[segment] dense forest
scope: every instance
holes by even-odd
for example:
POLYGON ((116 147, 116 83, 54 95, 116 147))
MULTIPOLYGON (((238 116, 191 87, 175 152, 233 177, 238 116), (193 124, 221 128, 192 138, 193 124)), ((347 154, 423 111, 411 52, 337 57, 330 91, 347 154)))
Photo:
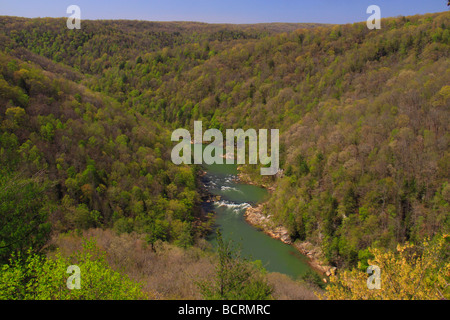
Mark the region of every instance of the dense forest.
MULTIPOLYGON (((341 269, 366 268, 369 260, 377 257, 374 250, 395 250, 398 244, 418 244, 427 239, 435 240, 450 232, 450 152, 449 148, 450 90, 450 13, 444 13, 383 19, 382 30, 369 30, 364 23, 341 25, 300 24, 218 25, 185 22, 164 23, 119 20, 109 21, 83 21, 82 30, 67 30, 65 19, 0 17, 0 263, 8 273, 17 261, 28 261, 24 265, 45 268, 49 262, 34 254, 48 251, 49 239, 84 233, 93 228, 113 231, 117 236, 140 234, 153 255, 162 242, 192 252, 211 229, 212 220, 199 210, 201 199, 198 182, 199 168, 195 166, 175 166, 170 159, 172 130, 182 127, 192 130, 194 121, 202 120, 205 127, 220 129, 280 129, 280 172, 276 176, 261 177, 258 165, 244 165, 239 171, 251 181, 274 188, 263 212, 288 229, 293 240, 310 242, 322 249, 325 262, 341 269)), ((122 285, 131 293, 127 298, 148 298, 127 279, 122 285)), ((258 286, 261 282, 258 268, 248 267, 258 286)), ((88 243, 80 254, 88 255, 93 246, 88 243)), ((152 288, 151 298, 158 297, 158 288, 152 288)), ((77 258, 91 267, 88 258, 77 258)), ((111 271, 111 280, 121 276, 111 271)), ((62 256, 50 263, 62 263, 62 256)), ((263 283, 265 297, 270 292, 263 283)), ((448 252, 442 259, 448 263, 448 252)))

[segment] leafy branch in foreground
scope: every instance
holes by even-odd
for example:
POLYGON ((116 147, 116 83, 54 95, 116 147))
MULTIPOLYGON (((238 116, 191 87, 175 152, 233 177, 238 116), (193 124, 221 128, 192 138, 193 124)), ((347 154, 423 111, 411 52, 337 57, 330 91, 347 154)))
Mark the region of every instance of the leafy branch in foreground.
POLYGON ((360 270, 345 271, 340 275, 333 275, 330 279, 331 283, 327 287, 327 291, 322 298, 333 299, 353 299, 410 300, 437 300, 450 298, 450 249, 450 235, 443 235, 430 242, 426 240, 418 245, 407 243, 403 245, 398 244, 396 252, 389 251, 385 252, 379 249, 369 249, 375 258, 369 260, 369 264, 378 266, 381 270, 381 290, 371 290, 367 288, 368 275, 360 270))
POLYGON ((10 263, 0 266, 0 300, 129 300, 148 299, 149 295, 142 290, 142 286, 124 275, 112 269, 107 263, 105 253, 100 250, 93 241, 86 241, 83 245, 83 249, 75 253, 71 258, 65 258, 58 252, 53 259, 35 254, 30 254, 24 260, 20 255, 14 256, 10 259, 10 263), (81 288, 70 290, 67 287, 67 279, 71 276, 66 272, 68 267, 73 264, 77 265, 80 269, 81 288))

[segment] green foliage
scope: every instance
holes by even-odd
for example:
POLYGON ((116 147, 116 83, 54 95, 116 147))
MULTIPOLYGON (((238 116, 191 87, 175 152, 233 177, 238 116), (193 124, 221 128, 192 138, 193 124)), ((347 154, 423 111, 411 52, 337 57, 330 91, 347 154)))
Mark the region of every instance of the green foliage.
MULTIPOLYGON (((195 170, 171 164, 169 149, 172 145, 165 137, 170 135, 168 129, 148 117, 144 118, 128 111, 128 107, 105 94, 95 95, 85 87, 76 85, 63 77, 53 77, 44 73, 31 57, 26 63, 0 51, 0 143, 1 165, 13 172, 20 170, 24 177, 31 177, 41 169, 42 180, 48 183, 50 197, 42 198, 43 204, 59 208, 47 213, 56 232, 97 227, 111 227, 117 222, 118 230, 132 231, 136 229, 153 229, 151 225, 145 226, 139 216, 146 215, 145 224, 151 224, 155 221, 163 221, 165 211, 172 211, 178 221, 186 224, 182 229, 176 224, 165 223, 164 229, 157 226, 154 238, 180 242, 181 247, 191 243, 196 231, 192 229, 194 210, 199 200, 196 189, 195 170), (32 99, 25 109, 21 104, 15 106, 18 86, 24 87, 32 99), (147 176, 153 179, 140 179, 147 176), (135 189, 141 191, 129 193, 135 189), (153 206, 157 201, 158 207, 153 206), (159 201, 161 195, 164 199, 159 201)), ((50 72, 62 71, 51 63, 47 68, 50 72)), ((66 68, 68 78, 81 76, 66 68)))
POLYGON ((133 281, 129 277, 111 269, 107 263, 105 253, 99 250, 95 242, 87 241, 83 244, 83 249, 68 258, 64 258, 58 251, 54 257, 48 258, 34 254, 30 254, 24 259, 20 254, 12 256, 9 263, 1 266, 0 273, 0 300, 127 300, 148 299, 149 297, 142 289, 142 285, 133 281), (72 275, 67 273, 67 268, 72 265, 80 267, 80 289, 75 288, 71 290, 67 288, 67 280, 72 275))

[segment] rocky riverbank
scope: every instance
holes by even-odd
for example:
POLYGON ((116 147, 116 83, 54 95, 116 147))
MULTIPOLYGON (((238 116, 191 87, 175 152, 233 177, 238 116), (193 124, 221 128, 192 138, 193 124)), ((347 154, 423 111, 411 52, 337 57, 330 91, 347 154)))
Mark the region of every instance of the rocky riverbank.
MULTIPOLYGON (((293 246, 302 254, 308 257, 309 259, 308 263, 312 268, 322 274, 330 275, 336 268, 323 264, 323 255, 321 250, 319 247, 315 246, 309 242, 292 241, 288 230, 284 227, 275 223, 272 219, 272 215, 263 215, 263 209, 264 203, 258 205, 255 207, 248 207, 244 215, 246 222, 265 233, 271 237, 293 246)), ((264 188, 271 192, 275 191, 275 188, 273 184, 258 182, 253 181, 247 173, 242 172, 241 167, 238 165, 238 173, 236 180, 242 183, 259 186, 264 188)), ((279 175, 283 175, 282 171, 279 175)))
MULTIPOLYGON (((275 190, 274 186, 270 184, 264 183, 256 183, 252 180, 248 174, 241 172, 239 172, 237 176, 237 180, 241 182, 246 184, 253 185, 265 188, 266 189, 271 192, 275 190)), ((238 167, 238 170, 240 170, 240 167, 238 167)))
POLYGON ((275 239, 277 239, 287 244, 292 245, 301 253, 309 258, 309 263, 312 268, 328 276, 335 271, 335 268, 325 265, 321 262, 323 258, 322 252, 319 248, 308 242, 301 242, 297 241, 293 242, 288 231, 285 227, 275 224, 271 219, 271 215, 265 216, 262 212, 264 204, 261 204, 255 207, 248 207, 244 215, 247 222, 265 233, 275 239))

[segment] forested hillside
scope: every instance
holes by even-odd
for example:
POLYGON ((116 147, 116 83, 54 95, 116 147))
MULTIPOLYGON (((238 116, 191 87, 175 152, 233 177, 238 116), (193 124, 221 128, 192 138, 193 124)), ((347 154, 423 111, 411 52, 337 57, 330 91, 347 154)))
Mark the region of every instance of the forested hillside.
MULTIPOLYGON (((158 121, 166 117, 156 109, 148 107, 149 99, 145 105, 133 102, 141 99, 140 92, 144 86, 148 90, 163 83, 166 77, 194 68, 216 53, 207 46, 210 40, 222 47, 228 46, 234 41, 263 38, 272 33, 295 29, 300 24, 225 25, 211 25, 199 23, 161 23, 130 21, 86 21, 83 30, 67 30, 64 19, 31 19, 2 17, 0 21, 3 52, 1 56, 2 77, 1 81, 2 145, 2 163, 9 179, 30 178, 39 172, 51 185, 48 190, 49 202, 44 202, 55 232, 94 227, 113 227, 119 232, 138 232, 148 234, 149 241, 163 240, 178 241, 184 245, 191 245, 197 233, 203 234, 201 223, 197 219, 193 230, 195 206, 199 201, 195 177, 196 167, 177 167, 170 162, 170 123, 158 121), (169 62, 168 50, 175 50, 180 58, 169 62)), ((300 26, 311 29, 315 24, 305 24, 300 26)))
MULTIPOLYGON (((95 227, 115 228, 119 232, 135 231, 148 234, 150 243, 160 239, 180 242, 186 245, 192 244, 194 232, 191 227, 194 219, 194 208, 198 200, 195 178, 195 167, 176 167, 170 160, 170 131, 153 120, 125 107, 113 99, 92 91, 81 85, 66 79, 33 63, 14 58, 10 54, 0 53, 1 69, 0 89, 1 95, 1 129, 2 203, 9 214, 15 211, 14 198, 21 200, 24 208, 30 207, 30 199, 17 196, 23 186, 29 186, 36 194, 29 197, 37 197, 35 211, 45 210, 54 232, 95 227)), ((14 213, 14 219, 2 216, 12 230, 23 223, 23 215, 29 215, 29 219, 33 221, 35 212, 31 213, 24 211, 14 213)), ((9 238, 2 236, 2 261, 8 257, 8 253, 15 246, 7 246, 15 240, 9 238)), ((28 231, 24 230, 13 237, 25 237, 28 231)), ((43 59, 44 63, 51 65, 50 61, 43 59)))
POLYGON ((372 256, 368 248, 393 249, 400 243, 420 241, 450 232, 450 152, 449 148, 450 90, 450 12, 384 19, 382 30, 369 30, 364 23, 341 25, 295 24, 239 25, 212 25, 196 23, 157 23, 137 21, 83 21, 82 30, 67 30, 64 19, 32 19, 0 17, 0 197, 2 204, 0 248, 0 262, 6 263, 13 252, 21 251, 30 246, 40 250, 52 234, 99 227, 123 233, 137 232, 145 235, 150 245, 161 239, 187 248, 207 233, 210 223, 198 212, 199 196, 196 167, 175 166, 170 160, 172 130, 181 126, 191 130, 194 121, 202 120, 204 126, 223 130, 233 128, 280 129, 280 175, 261 178, 258 166, 243 166, 240 172, 254 182, 272 185, 274 189, 263 211, 288 229, 293 240, 308 241, 322 248, 327 263, 341 268, 364 267, 372 256))

